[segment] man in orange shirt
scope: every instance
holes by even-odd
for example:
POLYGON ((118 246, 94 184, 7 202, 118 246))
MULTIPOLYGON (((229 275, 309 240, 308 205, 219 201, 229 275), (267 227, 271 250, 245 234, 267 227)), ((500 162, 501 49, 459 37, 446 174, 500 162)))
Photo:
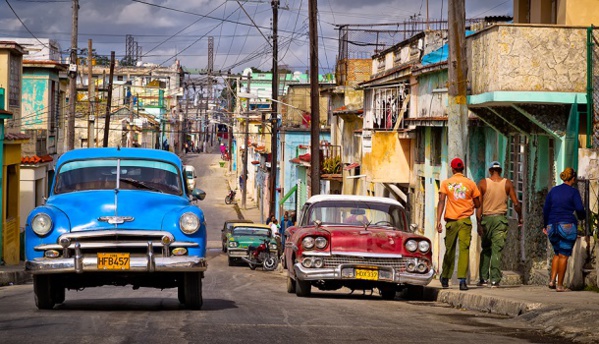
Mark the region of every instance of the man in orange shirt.
POLYGON ((459 286, 459 290, 468 290, 466 279, 468 270, 469 254, 469 248, 471 240, 472 221, 470 217, 474 214, 474 210, 480 206, 480 193, 475 182, 463 176, 464 164, 461 158, 454 158, 451 162, 453 176, 441 182, 437 212, 436 226, 438 233, 443 233, 443 227, 441 223, 441 219, 444 213, 446 231, 445 242, 446 250, 444 258, 440 280, 443 288, 448 288, 448 283, 454 269, 456 243, 459 238, 459 252, 457 274, 460 281, 459 286))

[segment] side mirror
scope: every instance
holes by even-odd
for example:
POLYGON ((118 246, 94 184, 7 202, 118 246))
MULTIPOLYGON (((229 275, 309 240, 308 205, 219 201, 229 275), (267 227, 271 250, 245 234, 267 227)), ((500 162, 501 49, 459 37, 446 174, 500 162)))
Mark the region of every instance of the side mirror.
POLYGON ((414 233, 418 229, 418 225, 414 223, 410 224, 409 228, 410 232, 414 233))
POLYGON ((206 193, 202 190, 195 188, 192 192, 192 197, 195 199, 204 200, 206 196, 206 193))

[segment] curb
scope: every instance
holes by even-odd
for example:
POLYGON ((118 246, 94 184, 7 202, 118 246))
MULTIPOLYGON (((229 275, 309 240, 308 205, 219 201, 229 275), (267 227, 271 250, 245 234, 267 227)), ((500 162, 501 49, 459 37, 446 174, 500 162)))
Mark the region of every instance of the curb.
POLYGON ((425 287, 424 294, 424 299, 428 301, 434 301, 444 303, 456 308, 464 309, 481 312, 516 317, 528 312, 541 309, 544 305, 540 303, 517 301, 485 295, 470 294, 467 292, 463 292, 441 289, 433 287, 425 287))
POLYGON ((5 271, 0 273, 0 286, 6 286, 20 284, 24 284, 32 280, 31 273, 24 271, 5 271))

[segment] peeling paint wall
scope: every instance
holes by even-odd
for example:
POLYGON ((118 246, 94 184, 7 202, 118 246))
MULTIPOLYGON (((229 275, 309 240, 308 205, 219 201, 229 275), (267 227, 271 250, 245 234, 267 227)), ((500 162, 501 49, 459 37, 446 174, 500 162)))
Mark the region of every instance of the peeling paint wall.
MULTIPOLYGON (((289 85, 288 92, 284 97, 283 102, 295 107, 283 106, 286 110, 282 112, 283 116, 282 120, 283 126, 292 127, 296 127, 302 125, 302 113, 311 113, 311 104, 310 87, 309 83, 304 85, 289 85)), ((319 99, 319 108, 320 124, 326 124, 328 119, 328 97, 321 95, 319 99)))
POLYGON ((366 175, 366 181, 377 183, 409 183, 411 171, 410 167, 412 162, 411 155, 411 139, 407 138, 400 138, 400 133, 396 132, 373 131, 372 140, 372 150, 368 153, 363 153, 362 162, 362 173, 366 175))
POLYGON ((416 101, 410 102, 411 104, 415 104, 416 109, 412 109, 414 117, 442 117, 447 116, 447 107, 448 101, 447 84, 448 78, 447 69, 445 69, 437 72, 419 76, 418 79, 418 89, 416 101))
POLYGON ((565 92, 586 92, 586 29, 578 27, 545 27, 525 25, 497 25, 469 36, 467 40, 469 54, 468 58, 469 68, 469 78, 471 82, 472 94, 478 94, 497 91, 542 91, 565 92))
POLYGON ((24 76, 23 75, 22 88, 22 130, 31 129, 48 129, 48 117, 50 102, 49 96, 50 90, 49 82, 50 78, 49 73, 38 71, 24 76))

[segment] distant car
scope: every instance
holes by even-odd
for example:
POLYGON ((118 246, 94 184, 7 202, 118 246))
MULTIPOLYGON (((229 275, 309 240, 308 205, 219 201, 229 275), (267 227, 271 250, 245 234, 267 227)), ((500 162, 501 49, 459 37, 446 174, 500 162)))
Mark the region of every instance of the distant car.
POLYGON ((221 231, 222 251, 226 253, 227 252, 228 238, 234 223, 253 223, 253 221, 248 219, 232 219, 224 222, 223 229, 222 227, 221 231))
POLYGON ((186 184, 188 190, 192 190, 195 188, 196 184, 196 180, 195 180, 197 177, 196 172, 194 166, 188 165, 184 165, 184 173, 186 184))
POLYGON ((278 251, 278 246, 276 241, 271 232, 271 228, 269 225, 250 223, 233 223, 231 226, 231 230, 228 235, 227 252, 229 266, 235 265, 235 263, 244 257, 248 258, 248 248, 251 246, 257 247, 266 239, 270 238, 269 249, 272 251, 278 251))
POLYGON ((296 226, 286 229, 285 256, 288 272, 287 291, 302 297, 310 295, 313 286, 323 290, 334 290, 346 287, 355 290, 369 290, 377 288, 383 299, 394 299, 396 292, 406 288, 412 293, 421 292, 423 287, 429 284, 434 275, 430 240, 423 236, 412 233, 408 225, 404 208, 399 202, 388 198, 364 196, 336 195, 318 195, 310 198, 303 207, 296 226))
POLYGON ((206 257, 206 225, 203 211, 191 201, 204 199, 206 193, 196 188, 190 194, 185 187, 182 162, 177 155, 166 151, 137 148, 90 148, 68 151, 58 159, 54 178, 48 199, 45 204, 36 208, 29 214, 26 224, 26 269, 32 273, 36 306, 40 309, 51 309, 65 300, 65 289, 80 290, 86 288, 107 285, 164 288, 178 288, 178 300, 188 308, 199 309, 202 305, 202 278, 207 268, 206 257))

